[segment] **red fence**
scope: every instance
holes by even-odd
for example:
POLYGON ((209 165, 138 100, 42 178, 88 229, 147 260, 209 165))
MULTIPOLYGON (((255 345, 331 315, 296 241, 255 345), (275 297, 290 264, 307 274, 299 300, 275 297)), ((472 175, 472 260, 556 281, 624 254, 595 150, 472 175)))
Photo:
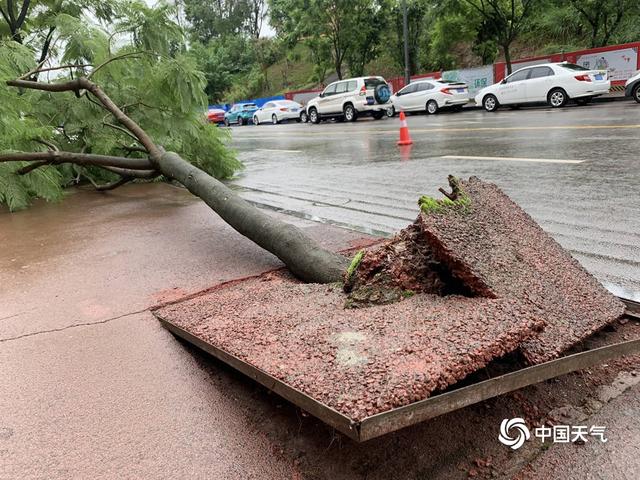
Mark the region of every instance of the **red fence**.
MULTIPOLYGON (((635 71, 640 70, 640 41, 630 43, 576 51, 521 59, 512 62, 512 70, 537 63, 556 62, 566 61, 582 65, 588 68, 608 70, 612 85, 623 85, 628 78, 633 75, 635 71)), ((494 81, 498 82, 505 77, 506 65, 503 61, 494 64, 494 81)))
MULTIPOLYGON (((640 41, 625 44, 561 53, 519 59, 512 62, 512 71, 527 66, 542 63, 567 61, 593 69, 608 70, 612 86, 619 87, 640 68, 640 41)), ((322 90, 299 90, 290 92, 284 94, 287 99, 294 100, 304 103, 322 90)), ((506 75, 506 63, 498 62, 493 65, 493 82, 500 82, 506 75)), ((405 86, 404 77, 396 77, 388 80, 394 92, 396 92, 405 86)), ((423 78, 441 78, 445 72, 438 71, 411 76, 411 81, 423 78)))

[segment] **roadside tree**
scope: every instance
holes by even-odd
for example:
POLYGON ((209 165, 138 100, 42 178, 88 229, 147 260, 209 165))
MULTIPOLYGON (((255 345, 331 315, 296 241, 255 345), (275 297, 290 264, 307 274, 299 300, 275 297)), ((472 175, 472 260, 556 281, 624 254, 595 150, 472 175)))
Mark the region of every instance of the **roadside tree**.
POLYGON ((27 206, 34 196, 56 201, 62 196, 64 186, 86 177, 100 190, 116 188, 136 179, 163 178, 178 182, 199 197, 237 231, 280 258, 295 275, 306 281, 325 282, 339 280, 345 267, 345 258, 321 247, 296 227, 273 218, 242 199, 216 178, 228 177, 241 166, 224 145, 224 133, 204 121, 206 98, 204 94, 205 78, 187 53, 181 31, 170 19, 171 10, 167 7, 152 9, 141 3, 126 4, 108 30, 87 23, 87 19, 61 14, 55 20, 61 66, 49 59, 37 64, 35 49, 10 39, 0 41, 0 200, 13 210, 27 206))

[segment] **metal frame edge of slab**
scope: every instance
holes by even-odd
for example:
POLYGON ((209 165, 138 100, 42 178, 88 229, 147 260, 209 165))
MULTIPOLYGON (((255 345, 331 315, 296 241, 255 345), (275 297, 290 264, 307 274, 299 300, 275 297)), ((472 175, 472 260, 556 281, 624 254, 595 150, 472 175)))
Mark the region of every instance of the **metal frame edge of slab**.
MULTIPOLYGON (((240 359, 202 340, 154 313, 156 317, 166 329, 190 343, 251 378, 357 442, 364 442, 452 411, 571 372, 592 366, 598 362, 621 356, 640 353, 640 339, 630 340, 577 353, 525 368, 441 394, 404 406, 364 418, 361 422, 357 422, 278 379, 240 359)), ((627 307, 627 315, 638 319, 638 303, 621 298, 627 307)))
POLYGON ((432 397, 401 407, 374 415, 363 419, 360 426, 360 441, 365 441, 470 405, 562 375, 589 367, 602 361, 617 357, 636 353, 640 353, 640 339, 635 339, 573 354, 512 372, 432 397))
POLYGON ((356 441, 360 441, 359 424, 346 416, 265 372, 234 356, 202 340, 156 314, 156 317, 166 329, 221 361, 229 365, 300 408, 356 441))

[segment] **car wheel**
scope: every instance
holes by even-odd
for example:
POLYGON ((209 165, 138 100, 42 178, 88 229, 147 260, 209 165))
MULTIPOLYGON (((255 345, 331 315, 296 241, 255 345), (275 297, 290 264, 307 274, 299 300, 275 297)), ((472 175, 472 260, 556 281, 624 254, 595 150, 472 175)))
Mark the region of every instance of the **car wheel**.
POLYGON ((279 122, 276 115, 274 113, 272 116, 272 123, 273 125, 277 125, 279 122))
POLYGON ((387 117, 391 118, 395 116, 396 112, 395 113, 395 108, 396 107, 392 106, 386 109, 386 113, 387 117))
POLYGON ((576 103, 581 106, 582 106, 586 105, 590 103, 592 99, 592 97, 584 97, 582 98, 576 99, 576 103))
POLYGON ((308 115, 304 110, 300 115, 300 121, 304 123, 307 123, 309 119, 308 116, 308 115))
POLYGON ((434 100, 429 100, 426 105, 426 111, 429 115, 433 115, 437 113, 439 108, 437 102, 434 100))
POLYGON ((259 126, 259 120, 257 116, 254 116, 253 119, 253 124, 257 126, 258 124, 259 126))
POLYGON ((640 83, 637 85, 636 85, 633 91, 632 95, 636 102, 640 103, 640 83))
POLYGON ((349 122, 353 122, 358 119, 357 118, 357 112, 352 104, 346 104, 344 107, 343 111, 344 119, 349 122))
POLYGON ((375 120, 379 120, 383 118, 385 115, 386 114, 385 111, 377 111, 373 113, 372 116, 375 120))
POLYGON ((238 117, 238 124, 239 126, 243 126, 244 124, 244 119, 242 117, 238 117))
POLYGON ((224 118, 224 124, 226 127, 230 127, 230 123, 228 118, 224 118))
POLYGON ((490 94, 486 96, 485 96, 483 100, 483 105, 484 109, 488 112, 493 112, 497 110, 499 106, 498 100, 497 99, 494 95, 490 94))
POLYGON ((311 108, 308 113, 310 122, 313 124, 318 124, 320 121, 320 117, 318 113, 316 108, 311 108))
POLYGON ((559 108, 564 106, 568 102, 568 97, 566 93, 563 89, 559 88, 553 88, 549 93, 547 97, 547 101, 549 106, 553 108, 559 108))

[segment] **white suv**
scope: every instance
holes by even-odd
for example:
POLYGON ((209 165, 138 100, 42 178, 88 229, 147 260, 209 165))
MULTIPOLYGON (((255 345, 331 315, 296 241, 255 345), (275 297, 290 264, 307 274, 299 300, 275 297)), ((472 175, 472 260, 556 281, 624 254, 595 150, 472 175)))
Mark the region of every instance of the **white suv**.
POLYGON ((307 112, 310 122, 318 124, 322 118, 340 118, 353 123, 360 115, 371 115, 375 119, 380 119, 386 115, 388 109, 392 106, 390 102, 392 90, 383 77, 376 77, 363 77, 341 80, 328 85, 320 95, 310 101, 307 106, 307 112))

